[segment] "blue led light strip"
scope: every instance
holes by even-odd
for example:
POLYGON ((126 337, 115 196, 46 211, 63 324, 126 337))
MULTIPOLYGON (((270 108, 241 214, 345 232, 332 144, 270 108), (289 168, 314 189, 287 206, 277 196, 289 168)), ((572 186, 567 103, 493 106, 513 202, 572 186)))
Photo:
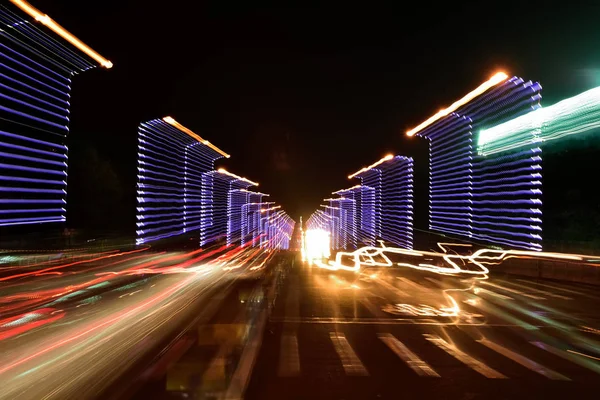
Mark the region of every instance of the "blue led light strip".
POLYGON ((214 161, 224 156, 223 155, 184 131, 161 119, 154 119, 140 124, 138 131, 138 163, 137 206, 137 243, 139 244, 188 233, 202 233, 203 216, 202 212, 204 192, 211 188, 203 189, 204 174, 214 169, 214 161))
POLYGON ((66 209, 68 161, 66 139, 68 133, 71 81, 73 76, 99 65, 51 31, 33 21, 12 5, 0 5, 0 105, 0 119, 3 123, 0 132, 0 226, 13 226, 66 221, 66 209))
POLYGON ((339 221, 339 230, 334 231, 336 236, 333 238, 334 248, 355 249, 358 243, 357 236, 356 209, 356 201, 351 198, 340 197, 340 198, 325 199, 325 201, 329 201, 330 205, 328 209, 333 220, 339 221))
POLYGON ((515 77, 495 87, 419 132, 417 136, 428 138, 430 154, 429 167, 429 229, 512 247, 541 250, 542 161, 540 148, 533 143, 514 151, 500 152, 483 157, 477 154, 474 133, 499 124, 539 108, 541 85, 515 77))
POLYGON ((382 171, 381 218, 381 239, 394 244, 401 248, 412 249, 413 245, 413 159, 409 157, 397 156, 390 160, 377 167, 382 171))
POLYGON ((358 188, 361 193, 361 229, 363 233, 359 235, 366 245, 375 245, 376 240, 381 239, 403 248, 412 249, 413 243, 413 160, 409 157, 389 155, 373 166, 359 171, 355 176, 361 179, 361 184, 358 188))
POLYGON ((225 241, 227 236, 228 216, 228 202, 230 187, 231 177, 216 171, 210 171, 203 174, 202 181, 202 202, 201 217, 200 240, 200 246, 204 246, 210 243, 218 241, 225 241))
POLYGON ((263 218, 263 226, 262 230, 267 239, 267 241, 261 244, 261 247, 272 249, 280 249, 285 250, 289 249, 290 242, 295 225, 295 221, 291 218, 282 210, 274 210, 267 216, 263 218))

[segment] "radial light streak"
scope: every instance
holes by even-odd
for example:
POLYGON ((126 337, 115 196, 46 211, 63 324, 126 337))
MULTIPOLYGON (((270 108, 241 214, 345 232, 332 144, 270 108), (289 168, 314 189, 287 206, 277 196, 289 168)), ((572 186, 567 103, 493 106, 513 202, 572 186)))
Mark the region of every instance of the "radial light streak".
POLYGON ((581 135, 591 131, 596 130, 600 127, 600 87, 587 91, 550 106, 542 108, 490 128, 480 131, 477 143, 478 154, 486 156, 528 146, 532 144, 541 145, 545 142, 561 139, 573 135, 581 135))
MULTIPOLYGON (((65 310, 43 307, 0 321, 0 339, 11 339, 22 334, 18 341, 1 342, 3 358, 0 373, 4 383, 2 397, 40 398, 40 393, 54 393, 59 398, 82 397, 94 397, 122 373, 135 360, 145 355, 142 345, 145 341, 162 340, 170 336, 183 320, 173 318, 181 312, 197 314, 197 307, 189 307, 211 287, 228 275, 212 261, 204 264, 197 264, 198 258, 207 256, 206 252, 196 251, 196 256, 173 266, 156 268, 162 275, 106 290, 110 292, 122 292, 115 296, 90 296, 67 305, 61 305, 65 310), (71 311, 85 305, 86 310, 72 315, 71 311), (40 379, 49 374, 60 378, 49 380, 40 379), (101 383, 97 382, 98 373, 104 377, 101 383), (101 300, 101 305, 94 305, 101 300), (51 324, 61 319, 58 324, 51 324)), ((262 249, 257 249, 243 260, 248 270, 253 271, 264 268, 265 264, 276 253, 262 249)), ((251 252, 241 249, 240 257, 251 252)), ((133 265, 138 268, 144 265, 133 265)))

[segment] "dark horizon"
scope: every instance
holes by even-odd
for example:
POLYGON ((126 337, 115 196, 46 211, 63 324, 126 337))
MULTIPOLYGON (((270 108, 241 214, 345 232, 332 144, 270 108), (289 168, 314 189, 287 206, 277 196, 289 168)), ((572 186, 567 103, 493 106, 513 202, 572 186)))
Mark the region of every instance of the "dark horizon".
POLYGON ((600 36, 593 28, 591 9, 550 10, 531 4, 521 6, 521 11, 490 12, 484 21, 474 17, 483 11, 466 5, 437 8, 432 13, 424 7, 408 15, 399 7, 378 5, 365 8, 306 7, 301 9, 249 6, 234 9, 202 3, 172 9, 159 2, 106 2, 101 9, 89 9, 83 3, 31 2, 115 64, 111 70, 96 70, 73 79, 70 137, 69 214, 68 225, 78 227, 101 225, 122 228, 134 225, 136 138, 139 122, 168 115, 232 155, 216 164, 260 183, 259 190, 270 194, 295 219, 308 216, 332 191, 355 185, 346 176, 390 153, 414 156, 423 145, 418 138, 406 138, 404 132, 469 92, 498 70, 542 83, 543 106, 600 84, 600 57, 594 50, 600 36), (100 210, 114 210, 114 217, 109 219, 100 210))

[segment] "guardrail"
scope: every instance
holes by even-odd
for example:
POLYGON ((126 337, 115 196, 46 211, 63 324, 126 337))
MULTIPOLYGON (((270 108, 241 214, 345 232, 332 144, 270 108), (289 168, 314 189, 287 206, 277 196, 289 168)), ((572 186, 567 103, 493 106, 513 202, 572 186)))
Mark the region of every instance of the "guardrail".
POLYGON ((600 285, 600 261, 598 266, 586 264, 582 264, 560 261, 536 260, 523 260, 508 260, 490 269, 494 273, 504 273, 531 277, 596 285, 600 285))

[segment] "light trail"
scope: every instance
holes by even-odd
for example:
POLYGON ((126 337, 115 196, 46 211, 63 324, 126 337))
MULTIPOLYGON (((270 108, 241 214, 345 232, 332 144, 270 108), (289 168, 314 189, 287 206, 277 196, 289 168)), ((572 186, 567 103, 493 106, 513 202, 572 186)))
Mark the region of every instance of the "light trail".
POLYGON ((544 252, 520 250, 479 249, 471 254, 448 253, 446 247, 452 244, 444 243, 437 244, 444 252, 421 251, 392 247, 387 247, 381 242, 381 247, 365 246, 351 252, 336 252, 335 259, 325 262, 318 260, 314 263, 321 268, 332 270, 344 270, 358 273, 364 267, 390 267, 394 266, 403 267, 442 274, 459 274, 484 276, 489 274, 489 269, 483 264, 497 265, 510 258, 559 260, 584 262, 596 256, 586 255, 550 252, 544 252), (405 261, 393 262, 388 255, 404 258, 409 257, 423 259, 423 262, 410 263, 405 261), (433 260, 441 262, 444 266, 437 265, 427 260, 433 260), (350 265, 344 264, 344 259, 351 259, 350 265))
MULTIPOLYGON (((130 366, 152 348, 152 343, 158 343, 173 334, 181 324, 197 314, 198 301, 240 275, 227 270, 227 265, 236 264, 240 273, 262 269, 275 252, 269 249, 232 247, 223 247, 178 254, 130 254, 117 264, 104 258, 84 264, 85 268, 65 275, 49 277, 29 276, 20 283, 21 289, 34 288, 38 279, 47 279, 47 283, 58 287, 43 289, 46 293, 37 303, 64 299, 59 307, 37 308, 0 320, 0 379, 3 383, 0 399, 23 398, 85 398, 97 396, 130 366), (73 279, 79 281, 72 286, 73 279)), ((19 303, 27 299, 26 293, 16 293, 11 301, 19 303)))

